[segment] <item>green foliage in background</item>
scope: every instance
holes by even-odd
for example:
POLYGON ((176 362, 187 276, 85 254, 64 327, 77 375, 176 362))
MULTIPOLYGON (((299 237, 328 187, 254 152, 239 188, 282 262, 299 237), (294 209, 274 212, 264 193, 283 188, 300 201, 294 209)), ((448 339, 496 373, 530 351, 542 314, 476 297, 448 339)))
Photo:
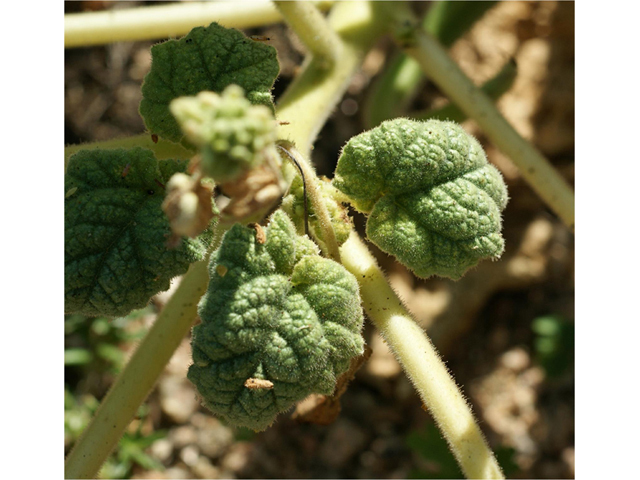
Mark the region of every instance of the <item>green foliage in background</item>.
MULTIPOLYGON (((65 319, 65 376, 64 409, 65 450, 71 447, 83 432, 99 406, 99 401, 94 394, 94 390, 100 390, 107 384, 107 379, 118 374, 124 366, 125 360, 124 346, 130 346, 141 339, 148 330, 141 325, 135 326, 137 321, 154 312, 150 306, 143 309, 133 311, 128 316, 115 318, 99 317, 88 317, 78 314, 68 315, 65 319)), ((140 423, 135 432, 125 432, 114 452, 107 460, 100 474, 100 478, 130 478, 135 464, 147 469, 163 470, 164 466, 144 451, 155 441, 165 436, 167 432, 160 430, 155 431, 150 435, 143 434, 140 423)), ((148 406, 142 405, 138 411, 137 418, 143 420, 148 414, 148 406)))
POLYGON ((93 372, 97 374, 109 373, 114 374, 120 371, 124 364, 125 358, 121 346, 137 341, 144 336, 147 330, 142 328, 131 330, 131 323, 154 310, 149 306, 142 309, 133 311, 125 317, 112 318, 104 317, 90 317, 80 314, 73 314, 65 316, 65 367, 78 373, 83 377, 93 372))
POLYGON ((144 405, 138 411, 138 415, 139 420, 137 428, 133 431, 127 431, 120 440, 116 451, 107 459, 100 472, 100 477, 117 479, 124 478, 131 478, 134 467, 138 466, 143 469, 149 471, 164 471, 164 465, 159 461, 149 454, 145 452, 155 441, 166 437, 167 432, 164 430, 156 430, 149 434, 142 433, 143 419, 148 415, 148 408, 144 405))
POLYGON ((543 367, 548 376, 553 379, 561 376, 568 371, 574 365, 575 341, 574 324, 566 319, 559 315, 546 315, 534 319, 531 327, 535 335, 533 346, 534 348, 534 358, 537 363, 543 367))

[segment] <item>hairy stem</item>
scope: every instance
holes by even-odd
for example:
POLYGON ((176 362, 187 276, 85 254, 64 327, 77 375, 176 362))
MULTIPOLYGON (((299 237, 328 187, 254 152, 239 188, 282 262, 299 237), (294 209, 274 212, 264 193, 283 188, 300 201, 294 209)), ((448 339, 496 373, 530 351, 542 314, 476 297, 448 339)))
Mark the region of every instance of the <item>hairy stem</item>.
MULTIPOLYGON (((173 354, 190 329, 197 314, 197 306, 200 298, 206 290, 208 283, 208 255, 206 259, 192 264, 180 283, 176 291, 170 298, 153 325, 115 381, 93 418, 67 457, 65 464, 65 478, 95 478, 100 468, 121 437, 140 406, 146 398, 173 354)), ((218 245, 224 232, 222 228, 218 228, 212 245, 218 245)))
MULTIPOLYGON (((330 26, 337 34, 342 44, 341 55, 332 68, 324 68, 320 60, 312 57, 305 59, 301 73, 296 77, 282 97, 277 101, 277 119, 290 124, 279 126, 279 138, 293 142, 304 158, 310 158, 311 149, 317 135, 339 101, 343 96, 353 75, 359 67, 364 56, 375 40, 383 31, 383 21, 379 13, 378 2, 350 1, 336 3, 330 13, 328 21, 330 26)), ((288 172, 295 175, 295 170, 292 166, 288 172)))
POLYGON ((325 68, 331 68, 337 60, 342 50, 342 42, 335 32, 330 28, 324 17, 312 3, 300 1, 288 1, 276 0, 274 3, 283 16, 287 24, 296 34, 319 65, 325 68))
POLYGON ((373 257, 357 234, 353 232, 341 249, 343 264, 358 280, 365 311, 388 344, 418 392, 423 402, 438 424, 463 472, 467 478, 487 479, 505 478, 476 421, 469 406, 433 345, 422 328, 417 325, 390 286, 373 257))
POLYGON ((296 164, 301 169, 306 186, 306 194, 308 195, 324 237, 324 242, 328 251, 324 252, 326 256, 340 263, 340 251, 333 227, 331 223, 331 219, 322 195, 316 174, 312 166, 302 157, 293 144, 283 142, 284 145, 279 146, 283 152, 293 158, 296 164))
MULTIPOLYGON (((231 1, 209 2, 191 2, 172 4, 72 14, 65 14, 65 48, 89 46, 125 41, 152 40, 183 35, 187 34, 193 27, 204 26, 214 21, 226 27, 241 28, 251 28, 281 21, 282 17, 271 1, 261 0, 236 2, 231 1)), ((314 2, 323 10, 327 10, 334 1, 314 2)))
POLYGON ((190 159, 195 153, 185 148, 178 144, 158 138, 157 143, 153 141, 150 134, 146 133, 144 134, 120 138, 104 141, 97 141, 84 144, 72 145, 65 147, 65 170, 71 156, 81 150, 90 149, 130 148, 137 147, 142 147, 152 150, 158 160, 173 159, 190 159))
MULTIPOLYGON (((407 30, 404 22, 400 20, 401 28, 396 32, 396 39, 415 60, 419 63, 423 70, 438 86, 463 112, 476 121, 496 147, 511 158, 527 181, 543 200, 561 219, 572 231, 574 226, 574 193, 564 178, 558 173, 544 156, 512 127, 498 110, 490 98, 466 76, 438 42, 430 35, 420 29, 407 30)), ((397 8, 405 20, 410 13, 397 8)))

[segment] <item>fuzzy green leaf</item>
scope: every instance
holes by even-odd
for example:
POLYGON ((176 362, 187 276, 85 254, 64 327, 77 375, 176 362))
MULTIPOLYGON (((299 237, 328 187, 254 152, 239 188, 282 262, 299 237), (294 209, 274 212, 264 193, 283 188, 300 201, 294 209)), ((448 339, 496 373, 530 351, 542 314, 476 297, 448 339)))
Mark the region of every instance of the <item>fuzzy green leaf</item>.
POLYGON ((480 144, 455 123, 432 120, 421 122, 404 119, 383 122, 379 127, 352 138, 344 148, 337 166, 334 185, 348 197, 355 208, 369 215, 366 229, 368 238, 384 251, 394 256, 419 277, 437 275, 458 279, 482 258, 498 258, 504 250, 504 241, 501 234, 501 211, 506 207, 507 191, 500 173, 488 162, 480 144))
POLYGON ((134 148, 107 150, 83 150, 71 157, 65 179, 65 311, 91 315, 123 316, 134 309, 144 307, 154 294, 168 289, 172 278, 185 272, 190 264, 203 258, 207 246, 201 240, 183 239, 177 248, 171 249, 165 245, 171 232, 168 220, 161 208, 165 192, 163 186, 175 172, 184 172, 188 162, 175 160, 157 161, 150 150, 134 148))
POLYGON ((189 368, 188 377, 196 386, 208 408, 234 425, 263 430, 271 424, 277 415, 312 393, 332 394, 337 376, 347 370, 351 358, 363 352, 361 332, 363 317, 357 280, 338 263, 319 256, 317 247, 305 237, 298 236, 291 221, 283 211, 277 211, 266 229, 266 242, 261 244, 256 239, 255 230, 237 224, 225 234, 221 246, 211 259, 209 289, 200 303, 199 312, 202 322, 193 329, 193 365, 189 368), (249 388, 244 384, 250 379, 272 382, 272 388, 249 388))
POLYGON ((196 27, 180 40, 170 40, 152 47, 152 66, 142 85, 143 98, 140 105, 140 112, 149 131, 173 142, 179 142, 183 136, 183 132, 169 110, 169 104, 173 99, 183 96, 193 96, 202 91, 222 92, 228 85, 237 84, 243 88, 251 104, 262 104, 274 109, 273 101, 270 91, 279 72, 276 50, 272 47, 248 38, 238 30, 225 28, 213 22, 209 27, 196 27))

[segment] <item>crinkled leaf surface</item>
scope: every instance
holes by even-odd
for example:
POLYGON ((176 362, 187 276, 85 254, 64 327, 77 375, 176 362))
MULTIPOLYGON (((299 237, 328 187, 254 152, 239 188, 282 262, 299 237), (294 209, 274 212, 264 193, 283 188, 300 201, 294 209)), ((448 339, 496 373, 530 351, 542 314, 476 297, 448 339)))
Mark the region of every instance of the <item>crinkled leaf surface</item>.
POLYGON ((209 287, 198 308, 202 323, 194 327, 192 342, 194 364, 189 368, 188 377, 196 386, 208 408, 234 425, 263 430, 271 424, 277 415, 312 393, 332 394, 337 376, 347 370, 351 358, 363 352, 362 326, 363 316, 356 279, 338 263, 319 256, 317 247, 305 237, 298 236, 290 219, 283 211, 277 211, 266 230, 266 243, 256 241, 256 230, 237 224, 225 234, 221 246, 211 259, 209 287), (273 382, 272 389, 254 389, 244 386, 249 378, 273 382))
POLYGON ((168 220, 161 208, 165 192, 163 186, 174 173, 185 171, 188 162, 173 160, 157 161, 150 150, 134 148, 107 150, 83 150, 71 157, 65 179, 65 311, 93 315, 122 316, 134 309, 144 307, 154 294, 168 289, 172 278, 185 272, 190 264, 203 258, 207 246, 199 239, 183 239, 177 248, 171 249, 165 245, 171 232, 168 220))
POLYGON ((210 91, 221 93, 228 85, 236 84, 242 87, 251 103, 267 105, 273 110, 273 101, 270 91, 279 72, 276 50, 270 46, 250 39, 238 30, 225 28, 213 22, 209 27, 196 27, 180 40, 170 40, 151 47, 152 64, 142 86, 143 98, 140 105, 140 112, 149 131, 171 141, 178 142, 183 138, 183 132, 169 110, 169 103, 174 99, 181 96, 193 96, 202 91, 210 91))
POLYGON ((369 215, 366 230, 368 238, 384 251, 394 256, 419 277, 437 275, 458 279, 482 258, 498 258, 505 248, 501 232, 501 211, 506 207, 507 195, 506 187, 499 172, 487 162, 485 154, 477 140, 455 123, 432 120, 421 122, 404 119, 383 122, 380 126, 352 138, 345 146, 339 159, 333 184, 349 197, 355 208, 369 215))

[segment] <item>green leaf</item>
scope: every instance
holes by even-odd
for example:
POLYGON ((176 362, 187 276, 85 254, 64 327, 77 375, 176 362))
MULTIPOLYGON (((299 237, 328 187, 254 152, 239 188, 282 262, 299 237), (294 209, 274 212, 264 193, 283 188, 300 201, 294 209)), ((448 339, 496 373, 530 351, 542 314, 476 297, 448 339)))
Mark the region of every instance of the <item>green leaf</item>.
POLYGON ((482 258, 498 258, 504 250, 504 241, 501 234, 501 211, 506 207, 507 195, 506 187, 498 170, 488 163, 480 144, 455 123, 432 120, 421 122, 396 118, 348 140, 339 159, 333 184, 348 197, 355 208, 369 215, 366 230, 368 238, 382 250, 394 256, 419 277, 437 275, 457 279, 482 258))
POLYGON ((143 98, 140 105, 140 112, 149 131, 173 142, 178 142, 183 138, 183 133, 169 110, 169 105, 172 100, 181 96, 193 96, 202 91, 210 91, 221 93, 228 85, 236 84, 243 88, 251 104, 262 104, 274 109, 273 101, 270 91, 279 72, 279 67, 275 48, 252 40, 237 30, 225 28, 213 22, 209 27, 196 27, 180 40, 171 40, 151 47, 152 66, 142 85, 143 98))
POLYGON ((331 394, 335 386, 336 378, 348 368, 351 358, 363 352, 361 332, 363 316, 356 279, 338 263, 319 256, 317 247, 308 238, 297 236, 292 222, 284 212, 277 211, 265 229, 266 241, 261 244, 256 238, 256 231, 238 224, 226 233, 220 247, 211 260, 209 289, 201 301, 199 312, 202 323, 194 327, 192 343, 194 364, 189 368, 188 377, 196 386, 208 408, 234 425, 262 431, 273 422, 275 417, 312 393, 331 394), (272 382, 272 388, 250 388, 244 385, 250 379, 272 382))
POLYGON ((140 148, 106 150, 83 150, 71 157, 65 180, 65 311, 89 315, 124 316, 134 309, 144 307, 154 294, 168 289, 172 278, 185 272, 190 264, 203 258, 206 250, 205 242, 197 239, 183 239, 178 247, 171 249, 166 246, 167 238, 171 233, 168 220, 161 209, 164 193, 164 185, 174 172, 186 170, 187 161, 166 160, 159 163, 151 151, 140 148))

